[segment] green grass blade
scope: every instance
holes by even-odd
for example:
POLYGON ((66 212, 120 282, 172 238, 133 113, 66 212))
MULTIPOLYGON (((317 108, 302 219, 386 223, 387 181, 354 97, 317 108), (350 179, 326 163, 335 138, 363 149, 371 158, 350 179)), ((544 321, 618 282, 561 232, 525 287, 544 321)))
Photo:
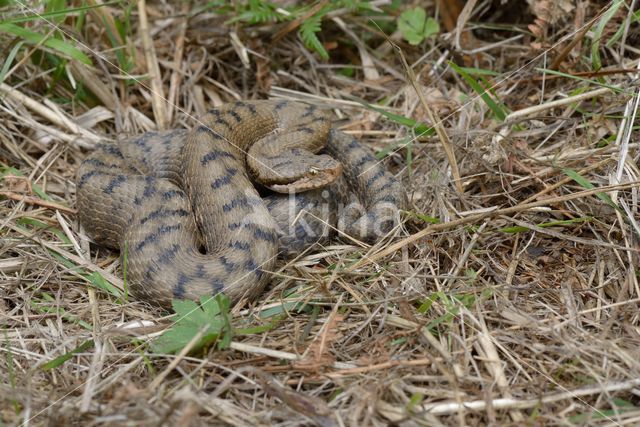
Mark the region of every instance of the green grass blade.
MULTIPOLYGON (((595 189, 596 187, 590 182, 585 178, 581 176, 578 172, 572 169, 567 168, 563 169, 563 173, 572 179, 581 186, 586 189, 595 189)), ((608 194, 604 193, 596 193, 596 197, 597 197, 611 207, 617 210, 621 209, 616 205, 608 194)))
POLYGON ((53 10, 39 14, 18 17, 1 21, 2 24, 7 23, 13 24, 25 22, 36 21, 44 19, 49 19, 59 21, 55 18, 63 18, 71 14, 75 14, 97 8, 109 6, 121 3, 121 1, 118 0, 99 4, 72 8, 53 10))
POLYGON ((51 37, 45 39, 45 36, 41 34, 10 23, 0 23, 0 31, 9 34, 19 37, 30 43, 37 44, 41 43, 45 46, 63 55, 84 63, 88 65, 92 64, 91 60, 81 51, 72 45, 62 40, 51 37))
POLYGON ((413 119, 405 117, 404 116, 392 113, 380 108, 361 100, 353 98, 353 100, 359 103, 368 109, 376 112, 382 115, 391 121, 410 128, 414 130, 418 137, 425 136, 429 136, 435 134, 435 129, 423 123, 420 123, 413 119))
MULTIPOLYGON (((544 228, 554 227, 559 226, 568 226, 581 223, 589 222, 593 220, 593 217, 581 217, 573 219, 553 221, 537 224, 537 227, 544 228)), ((511 227, 507 227, 499 229, 498 231, 506 233, 514 233, 525 232, 531 230, 527 227, 523 226, 515 226, 511 227)))
POLYGON ((462 77, 481 98, 499 121, 504 121, 507 115, 507 109, 494 100, 489 93, 489 89, 486 89, 479 84, 474 78, 461 67, 449 60, 449 65, 462 77))
POLYGON ((23 44, 22 40, 16 43, 16 44, 8 54, 2 67, 0 70, 0 83, 3 83, 5 79, 5 76, 13 62, 20 48, 21 48, 23 44))
POLYGON ((632 93, 624 90, 623 88, 616 86, 609 85, 595 80, 588 79, 578 76, 576 76, 565 73, 559 71, 541 68, 536 68, 536 70, 545 73, 545 74, 556 75, 575 80, 598 86, 612 90, 615 93, 627 93, 632 96, 632 93))
POLYGON ((608 22, 612 19, 620 7, 623 3, 623 0, 617 0, 612 3, 610 8, 603 14, 593 32, 591 48, 591 61, 593 70, 597 71, 602 68, 602 63, 599 51, 602 37, 608 22))
POLYGON ((81 353, 94 346, 94 340, 86 340, 82 344, 71 351, 60 356, 48 362, 41 366, 41 369, 46 371, 57 368, 72 358, 77 354, 81 353))

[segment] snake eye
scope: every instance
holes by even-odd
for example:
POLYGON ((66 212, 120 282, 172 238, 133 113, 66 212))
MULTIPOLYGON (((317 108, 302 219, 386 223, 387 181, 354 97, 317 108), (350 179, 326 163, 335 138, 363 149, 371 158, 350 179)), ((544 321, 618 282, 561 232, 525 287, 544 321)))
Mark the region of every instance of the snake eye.
POLYGON ((310 175, 314 175, 318 174, 319 171, 316 168, 312 167, 308 169, 308 171, 310 175))

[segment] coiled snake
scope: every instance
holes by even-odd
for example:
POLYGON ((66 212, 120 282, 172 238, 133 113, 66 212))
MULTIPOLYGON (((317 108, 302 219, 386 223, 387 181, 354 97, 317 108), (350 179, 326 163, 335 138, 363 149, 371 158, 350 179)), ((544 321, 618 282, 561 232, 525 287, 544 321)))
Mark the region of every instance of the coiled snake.
POLYGON ((200 121, 201 125, 190 131, 151 132, 114 144, 101 145, 81 163, 77 173, 77 203, 80 222, 95 242, 120 250, 127 261, 127 277, 132 295, 166 307, 174 297, 193 299, 223 292, 234 302, 243 297, 254 298, 262 291, 279 252, 296 253, 327 237, 334 228, 363 241, 373 241, 398 223, 398 212, 404 205, 404 196, 399 182, 356 140, 332 128, 327 114, 313 106, 287 101, 249 101, 230 103, 209 111, 200 121), (260 195, 256 187, 264 193, 268 189, 284 194, 260 195))

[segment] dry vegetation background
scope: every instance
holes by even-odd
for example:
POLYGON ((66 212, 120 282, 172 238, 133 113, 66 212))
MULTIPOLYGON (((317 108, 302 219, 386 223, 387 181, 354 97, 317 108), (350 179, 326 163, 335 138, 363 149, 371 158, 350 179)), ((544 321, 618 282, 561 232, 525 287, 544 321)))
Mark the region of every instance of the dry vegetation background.
POLYGON ((638 61, 636 1, 563 0, 495 1, 458 1, 368 2, 372 12, 324 1, 283 22, 228 21, 266 2, 234 2, 222 10, 218 2, 86 2, 1 1, 0 144, 0 425, 345 425, 607 425, 640 425, 640 363, 638 259, 638 140, 634 126, 638 61), (282 260, 266 293, 257 302, 244 301, 231 309, 231 324, 241 329, 221 351, 214 345, 195 353, 159 354, 148 344, 171 324, 168 313, 125 297, 119 254, 91 245, 75 221, 74 171, 95 144, 156 128, 189 127, 207 107, 234 100, 268 98, 303 100, 334 110, 337 126, 370 145, 404 184, 410 203, 402 229, 372 247, 345 241, 313 249, 293 261, 282 260), (419 6, 440 23, 439 33, 410 45, 396 26, 402 12, 419 6), (325 10, 317 36, 329 60, 302 39, 299 27, 325 10), (58 39, 86 54, 91 66, 49 42, 58 39), (437 128, 424 134, 410 120, 437 128), (492 88, 481 98, 477 85, 492 88), (26 28, 42 38, 18 32, 26 28))

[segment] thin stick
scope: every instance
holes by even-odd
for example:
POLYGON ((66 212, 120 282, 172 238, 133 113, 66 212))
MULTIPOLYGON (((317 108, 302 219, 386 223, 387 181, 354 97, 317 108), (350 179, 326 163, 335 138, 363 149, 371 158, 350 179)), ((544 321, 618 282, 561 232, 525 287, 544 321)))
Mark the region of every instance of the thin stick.
POLYGON ((47 201, 34 196, 26 195, 12 192, 8 191, 0 191, 0 195, 16 201, 21 201, 28 204, 39 206, 43 207, 48 209, 61 211, 66 213, 73 214, 78 213, 75 209, 53 202, 47 201))
POLYGON ((521 118, 536 114, 540 112, 561 106, 582 101, 586 99, 603 95, 612 91, 610 88, 599 88, 599 89, 573 96, 526 108, 510 113, 505 119, 505 123, 509 123, 521 118))
POLYGON ((602 393, 608 393, 631 389, 640 385, 640 378, 636 378, 626 381, 616 382, 605 385, 596 385, 549 395, 536 399, 521 400, 506 398, 495 399, 490 402, 484 400, 480 400, 465 402, 461 404, 454 402, 430 404, 422 405, 422 411, 437 415, 451 414, 460 411, 466 411, 470 410, 481 411, 490 406, 494 409, 514 409, 518 408, 522 409, 534 407, 542 403, 551 403, 563 400, 602 393))

